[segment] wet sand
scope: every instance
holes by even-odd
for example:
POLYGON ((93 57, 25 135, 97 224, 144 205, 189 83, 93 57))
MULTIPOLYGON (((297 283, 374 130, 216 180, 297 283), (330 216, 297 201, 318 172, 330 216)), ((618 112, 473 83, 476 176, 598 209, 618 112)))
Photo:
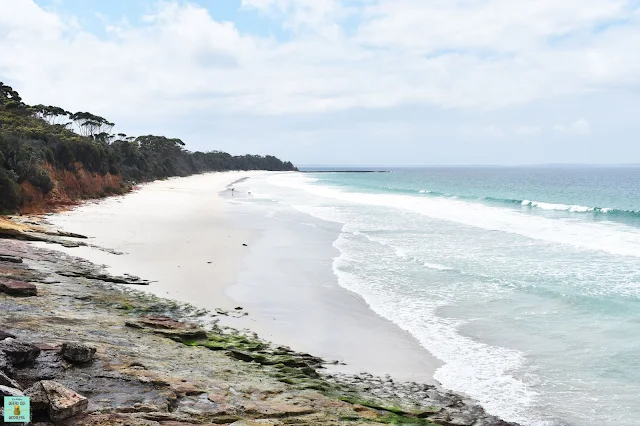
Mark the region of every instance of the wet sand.
POLYGON ((242 202, 242 193, 230 194, 229 184, 264 172, 226 172, 207 174, 150 183, 127 195, 89 203, 70 211, 48 216, 50 222, 66 231, 89 235, 91 244, 121 252, 120 256, 88 247, 68 248, 52 247, 106 266, 109 272, 116 275, 131 274, 156 282, 141 289, 159 296, 186 302, 205 309, 232 309, 240 304, 249 315, 242 319, 229 319, 229 325, 249 328, 267 339, 348 364, 335 367, 343 372, 354 373, 365 371, 379 375, 388 374, 397 379, 433 383, 433 373, 440 364, 410 335, 372 311, 360 297, 341 288, 332 272, 331 263, 336 253, 332 245, 339 230, 330 226, 306 227, 297 221, 272 221, 260 206, 242 202))

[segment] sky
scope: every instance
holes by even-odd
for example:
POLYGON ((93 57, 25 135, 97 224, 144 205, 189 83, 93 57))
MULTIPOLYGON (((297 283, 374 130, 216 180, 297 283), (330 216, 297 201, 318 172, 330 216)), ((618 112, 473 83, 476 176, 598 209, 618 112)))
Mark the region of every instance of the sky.
POLYGON ((640 0, 200 0, 186 1, 126 0, 2 0, 0 19, 0 80, 14 87, 28 104, 52 104, 73 111, 89 111, 116 123, 114 131, 131 135, 154 134, 181 138, 191 150, 222 150, 235 154, 272 154, 298 165, 460 165, 605 164, 640 163, 640 0))

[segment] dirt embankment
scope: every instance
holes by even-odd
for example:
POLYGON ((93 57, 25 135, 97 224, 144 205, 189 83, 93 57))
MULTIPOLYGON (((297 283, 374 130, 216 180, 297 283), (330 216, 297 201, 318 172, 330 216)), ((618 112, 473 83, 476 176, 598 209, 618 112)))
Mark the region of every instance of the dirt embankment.
POLYGON ((76 204, 82 200, 105 197, 111 195, 124 193, 130 190, 131 186, 123 181, 120 175, 92 173, 86 170, 82 164, 78 162, 75 166, 75 171, 55 168, 49 164, 44 167, 54 184, 54 188, 48 194, 43 194, 42 190, 27 182, 21 183, 21 187, 24 200, 20 213, 25 214, 39 214, 51 211, 58 208, 76 204))

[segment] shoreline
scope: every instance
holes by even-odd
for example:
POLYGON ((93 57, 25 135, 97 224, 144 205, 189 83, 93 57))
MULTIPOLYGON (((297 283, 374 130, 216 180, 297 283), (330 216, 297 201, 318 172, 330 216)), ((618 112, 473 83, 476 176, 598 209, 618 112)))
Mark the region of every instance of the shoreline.
MULTIPOLYGON (((443 406, 436 412, 447 411, 452 411, 454 404, 460 407, 464 407, 465 410, 470 409, 473 414, 466 413, 474 418, 486 418, 489 423, 481 423, 484 424, 508 424, 486 415, 480 407, 472 403, 465 398, 447 392, 441 391, 434 392, 436 388, 432 385, 418 385, 417 383, 411 383, 407 385, 408 387, 403 388, 401 384, 395 383, 391 378, 381 379, 366 373, 354 376, 342 374, 328 374, 324 373, 321 378, 322 382, 331 383, 342 386, 346 384, 350 386, 358 388, 358 392, 365 392, 367 398, 382 399, 389 398, 394 399, 394 403, 407 406, 407 404, 415 406, 421 406, 420 402, 406 395, 416 391, 424 403, 425 402, 434 403, 440 401, 439 404, 443 406), (387 384, 383 386, 384 392, 376 394, 376 392, 368 393, 372 388, 375 392, 375 386, 379 386, 383 382, 387 384), (384 390, 385 386, 399 386, 399 395, 405 395, 400 397, 393 391, 384 390), (450 404, 442 404, 446 399, 450 404), (455 404, 451 401, 456 400, 455 404), (421 386, 419 390, 417 386, 421 386)), ((221 324, 226 322, 230 315, 237 317, 243 317, 243 312, 234 311, 232 307, 234 304, 232 300, 225 299, 221 295, 228 286, 229 280, 225 281, 226 285, 220 283, 214 293, 212 290, 211 294, 216 294, 216 304, 220 304, 224 303, 225 307, 217 310, 211 309, 207 315, 209 315, 210 319, 212 314, 215 319, 213 324, 221 324), (214 314, 211 312, 217 312, 214 314)), ((61 249, 68 253, 73 254, 85 249, 89 250, 89 247, 82 247, 66 248, 61 249)), ((109 306, 109 311, 115 311, 118 315, 122 315, 122 306, 136 306, 126 304, 124 305, 120 304, 120 307, 109 306)), ((127 258, 127 255, 121 255, 107 254, 93 250, 101 256, 123 258, 127 258)), ((125 264, 118 265, 120 266, 108 268, 108 271, 112 273, 119 272, 119 268, 127 269, 125 264)), ((438 415, 437 412, 426 414, 424 412, 421 414, 425 417, 431 417, 433 421, 438 419, 438 415)), ((234 244, 239 242, 242 238, 247 238, 247 234, 243 234, 240 239, 237 234, 234 234, 234 244)), ((42 250, 52 256, 56 257, 51 250, 35 247, 37 248, 32 249, 37 251, 42 250)), ((122 287, 130 287, 130 289, 124 292, 134 291, 134 294, 139 293, 139 287, 132 287, 135 289, 131 291, 131 286, 123 286, 119 289, 122 291, 122 287)), ((237 254, 230 253, 226 252, 227 259, 231 259, 235 255, 236 257, 234 261, 238 259, 237 254)), ((188 299, 194 296, 191 294, 182 294, 182 299, 188 299)), ((107 289, 103 289, 107 293, 112 293, 115 288, 111 287, 107 289)), ((135 310, 138 308, 134 308, 130 309, 123 309, 126 311, 126 315, 131 315, 130 310, 135 310)), ((156 296, 164 296, 155 291, 154 290, 155 296, 149 296, 152 298, 156 296)), ((327 367, 331 367, 330 363, 323 361, 322 363, 327 367)), ((151 289, 155 283, 152 283, 150 287, 145 287, 145 291, 151 289)), ((256 234, 252 235, 254 242, 258 237, 256 234)), ((96 269, 95 265, 89 265, 89 269, 96 269)), ((171 316, 175 317, 176 312, 170 312, 171 316)), ((133 272, 131 270, 122 272, 122 274, 133 272)), ((162 303, 173 303, 175 306, 175 302, 166 301, 162 303)), ((297 380, 301 380, 301 377, 293 377, 297 380)), ((215 218, 215 220, 221 220, 220 216, 215 218)), ((192 311, 198 312, 198 309, 192 309, 192 311)), ((227 276, 231 275, 228 271, 227 267, 227 276)), ((100 281, 99 285, 104 285, 104 283, 100 281)), ((421 423, 408 423, 411 424, 423 424, 421 423)), ((169 212, 163 211, 163 215, 169 212)), ((182 300, 182 302, 188 302, 188 300, 182 300)), ((192 320, 199 320, 197 318, 192 318, 192 320)), ((408 410, 405 414, 411 414, 408 410)), ((472 423, 468 424, 475 424, 475 419, 472 423)), ((388 411, 383 408, 383 412, 388 411)), ((29 266, 38 266, 30 264, 29 266)), ((285 377, 286 380, 292 380, 285 377)), ((320 425, 325 423, 316 423, 320 425)), ((347 292, 343 288, 342 291, 347 292)), ((202 316, 202 312, 200 312, 200 316, 202 316)), ((146 279, 148 277, 142 276, 146 279)), ((208 201, 212 201, 210 198, 208 201)), ((373 409, 376 410, 375 406, 373 409)))
POLYGON ((254 242, 245 256, 236 283, 227 289, 227 293, 252 314, 234 322, 236 326, 246 325, 251 330, 274 341, 283 342, 297 350, 313 353, 325 358, 340 360, 340 365, 330 366, 335 372, 353 374, 367 373, 390 376, 396 380, 437 384, 433 373, 443 364, 434 357, 409 333, 375 312, 360 295, 341 286, 333 266, 341 252, 333 245, 342 231, 340 226, 314 218, 304 213, 265 206, 242 194, 248 191, 248 186, 236 187, 236 199, 223 194, 223 198, 232 204, 229 208, 235 227, 249 227, 258 231, 254 242))

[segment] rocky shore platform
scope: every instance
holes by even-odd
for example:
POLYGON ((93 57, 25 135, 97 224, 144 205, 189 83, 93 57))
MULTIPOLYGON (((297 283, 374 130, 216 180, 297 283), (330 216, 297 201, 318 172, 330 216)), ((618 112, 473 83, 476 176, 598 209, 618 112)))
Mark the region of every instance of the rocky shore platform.
POLYGON ((262 425, 375 425, 516 426, 489 415, 473 401, 431 385, 395 382, 389 377, 333 375, 326 372, 328 361, 262 340, 253 333, 221 326, 218 319, 226 315, 246 315, 243 310, 207 312, 184 304, 155 297, 122 284, 151 284, 134 276, 112 277, 98 266, 62 253, 34 246, 25 240, 44 241, 72 246, 85 243, 83 236, 34 228, 22 218, 18 221, 0 220, 0 396, 27 395, 31 397, 33 425, 168 426, 213 424, 241 426, 262 425))

